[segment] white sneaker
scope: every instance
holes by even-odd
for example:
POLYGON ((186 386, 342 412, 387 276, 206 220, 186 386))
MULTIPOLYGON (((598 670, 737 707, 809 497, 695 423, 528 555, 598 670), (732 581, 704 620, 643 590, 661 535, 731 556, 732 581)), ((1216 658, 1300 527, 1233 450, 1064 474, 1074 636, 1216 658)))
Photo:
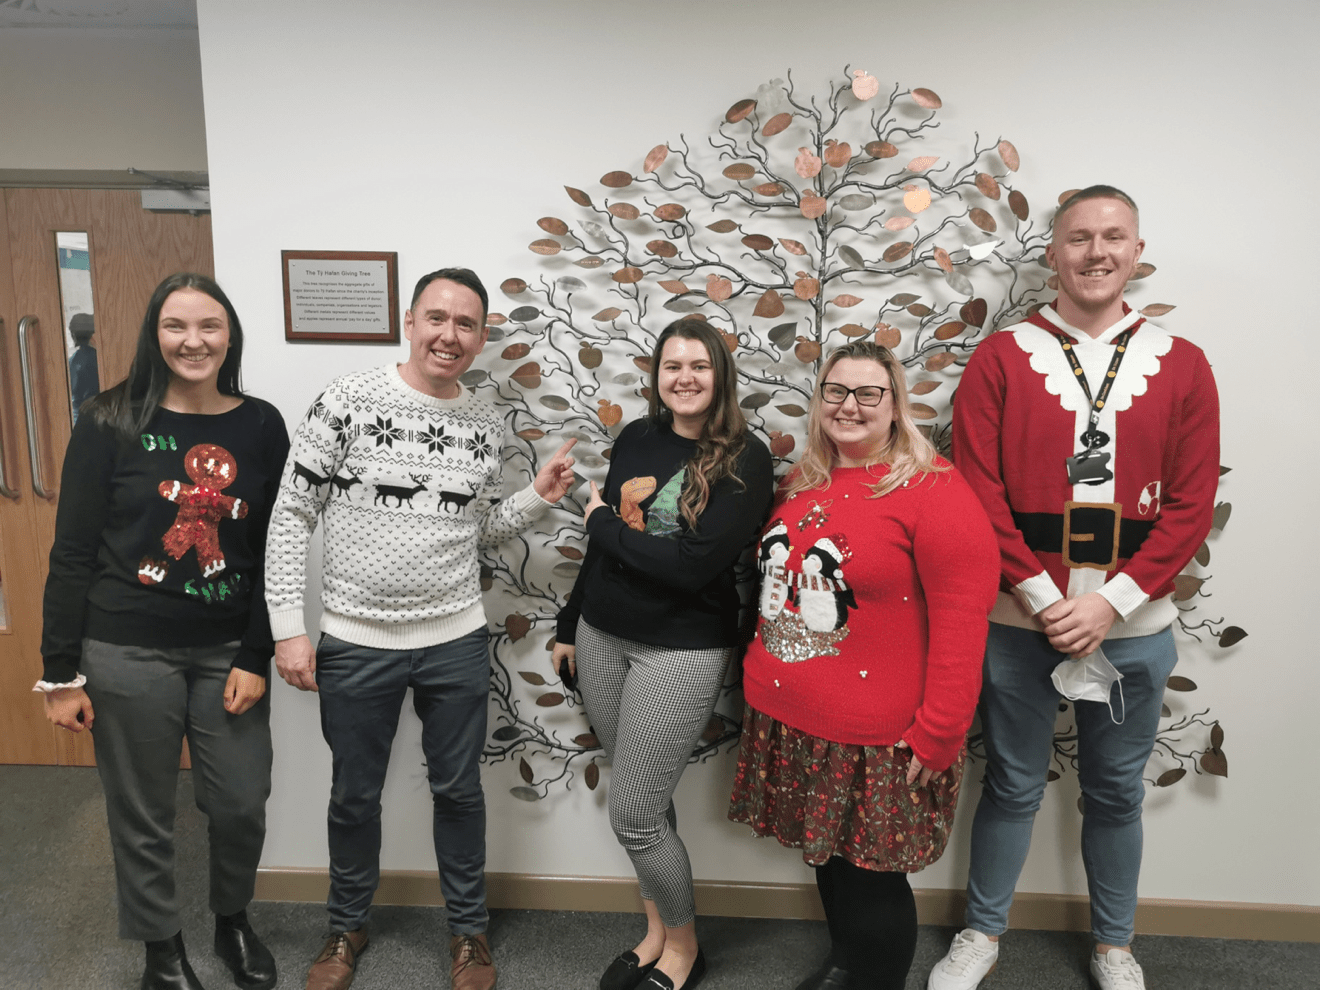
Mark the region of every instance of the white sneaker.
POLYGON ((932 970, 927 981, 927 990, 975 990, 983 978, 995 968, 999 951, 999 943, 972 929, 964 929, 956 935, 946 956, 932 970))
POLYGON ((1093 953, 1090 964, 1091 975, 1097 987, 1101 990, 1145 990, 1143 972, 1132 953, 1118 949, 1112 949, 1103 955, 1093 953))

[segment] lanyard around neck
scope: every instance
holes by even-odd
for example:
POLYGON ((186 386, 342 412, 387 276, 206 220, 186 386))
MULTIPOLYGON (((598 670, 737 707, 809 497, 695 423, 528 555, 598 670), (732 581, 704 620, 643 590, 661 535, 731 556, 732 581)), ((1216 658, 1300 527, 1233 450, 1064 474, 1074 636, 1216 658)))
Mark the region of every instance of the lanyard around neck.
POLYGON ((1104 380, 1097 394, 1093 397, 1086 375, 1075 352, 1074 345, 1069 339, 1063 336, 1057 338, 1078 382, 1091 406, 1088 428, 1080 440, 1090 449, 1102 447, 1107 440, 1097 429, 1101 412, 1106 402, 1125 354, 1127 345, 1136 328, 1128 328, 1115 339, 1114 351, 1104 380))

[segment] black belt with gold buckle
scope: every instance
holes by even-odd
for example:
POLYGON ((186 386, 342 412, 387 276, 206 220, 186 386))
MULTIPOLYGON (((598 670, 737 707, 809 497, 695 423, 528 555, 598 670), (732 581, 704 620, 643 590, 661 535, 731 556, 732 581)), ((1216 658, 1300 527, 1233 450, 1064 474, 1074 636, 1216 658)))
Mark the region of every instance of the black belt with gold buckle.
POLYGON ((1027 546, 1034 551, 1060 553, 1069 568, 1092 568, 1107 571, 1115 569, 1119 559, 1131 558, 1140 548, 1153 526, 1153 522, 1122 519, 1120 503, 1092 503, 1067 501, 1064 514, 1013 512, 1014 523, 1021 533, 1027 546))

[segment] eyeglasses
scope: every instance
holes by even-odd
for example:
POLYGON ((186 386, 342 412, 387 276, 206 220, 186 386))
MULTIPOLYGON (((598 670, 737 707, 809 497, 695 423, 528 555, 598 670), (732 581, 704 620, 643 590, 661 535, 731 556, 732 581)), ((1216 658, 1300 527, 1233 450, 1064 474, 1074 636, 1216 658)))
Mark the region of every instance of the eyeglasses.
POLYGON ((877 406, 883 401, 885 394, 892 390, 886 387, 869 385, 850 389, 838 384, 830 382, 823 382, 820 388, 823 401, 830 404, 840 404, 847 400, 849 395, 853 395, 860 406, 877 406))

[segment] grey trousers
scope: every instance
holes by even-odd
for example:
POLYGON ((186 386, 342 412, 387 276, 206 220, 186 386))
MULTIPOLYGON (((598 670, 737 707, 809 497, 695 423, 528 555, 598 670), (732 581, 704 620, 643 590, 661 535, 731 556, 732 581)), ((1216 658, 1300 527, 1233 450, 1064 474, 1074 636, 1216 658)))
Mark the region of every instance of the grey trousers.
POLYGON ((606 633, 580 619, 577 632, 576 659, 578 675, 591 725, 612 763, 609 803, 610 825, 632 861, 644 900, 653 900, 664 924, 674 929, 694 921, 695 912, 692 870, 686 848, 679 835, 672 797, 691 754, 715 707, 732 649, 673 649, 643 644, 606 633))
POLYGON ((244 909, 252 898, 265 834, 265 804, 269 795, 272 755, 268 694, 244 714, 235 717, 223 709, 223 692, 238 645, 153 649, 84 640, 82 670, 95 715, 92 732, 99 774, 105 795, 117 880, 120 938, 144 941, 168 939, 181 929, 174 877, 174 830, 178 766, 184 735, 189 742, 197 807, 209 818, 211 911, 228 915, 244 909))

